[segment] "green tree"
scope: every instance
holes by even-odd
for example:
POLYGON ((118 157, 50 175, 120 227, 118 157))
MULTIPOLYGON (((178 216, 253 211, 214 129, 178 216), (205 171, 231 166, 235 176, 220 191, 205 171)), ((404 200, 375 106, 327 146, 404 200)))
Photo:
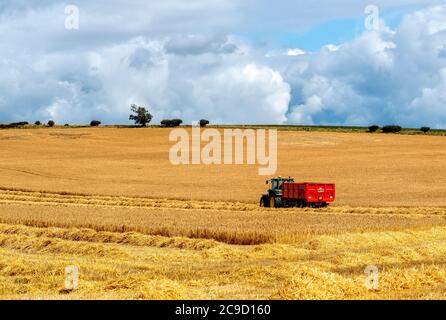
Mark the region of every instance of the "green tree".
POLYGON ((397 125, 387 125, 382 128, 383 133, 399 133, 402 129, 402 127, 397 125))
POLYGON ((172 121, 167 119, 165 119, 161 121, 160 124, 163 127, 171 127, 172 125, 172 121))
POLYGON ((146 108, 132 104, 131 107, 132 114, 129 116, 129 120, 133 120, 137 125, 146 126, 146 124, 150 123, 152 119, 152 115, 146 110, 146 108))
POLYGON ((205 119, 201 119, 199 123, 200 125, 200 127, 206 127, 209 123, 209 121, 205 119))
POLYGON ((176 127, 180 126, 183 122, 183 120, 179 119, 172 119, 171 121, 171 125, 172 127, 176 127))

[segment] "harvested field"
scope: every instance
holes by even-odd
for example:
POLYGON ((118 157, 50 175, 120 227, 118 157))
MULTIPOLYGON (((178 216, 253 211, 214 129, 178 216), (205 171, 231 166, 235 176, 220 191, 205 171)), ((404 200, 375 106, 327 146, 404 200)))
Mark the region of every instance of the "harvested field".
POLYGON ((341 234, 347 232, 358 232, 390 230, 423 229, 446 224, 446 208, 369 208, 333 207, 322 210, 312 209, 262 209, 253 204, 188 200, 189 201, 103 196, 64 195, 48 193, 2 190, 0 194, 0 222, 43 227, 65 227, 90 228, 97 230, 115 232, 136 232, 150 235, 173 236, 214 240, 230 244, 248 245, 266 243, 292 243, 304 241, 310 236, 320 234, 341 234))
POLYGON ((260 209, 257 202, 260 194, 266 189, 264 177, 258 177, 256 166, 172 166, 168 161, 169 129, 67 128, 7 130, 0 132, 0 298, 41 299, 343 299, 445 299, 446 293, 446 139, 440 136, 413 136, 355 133, 283 131, 279 133, 279 175, 292 175, 299 180, 320 180, 337 183, 339 200, 334 206, 324 209, 260 209), (74 292, 64 289, 65 269, 69 265, 80 269, 80 286, 74 292), (370 265, 378 266, 380 289, 370 291, 364 285, 364 269, 370 265))
POLYGON ((409 231, 362 233, 348 233, 341 236, 315 236, 300 244, 272 244, 249 246, 236 246, 198 240, 187 240, 183 238, 158 238, 130 233, 104 233, 89 229, 40 228, 12 225, 0 225, 0 293, 2 298, 49 299, 251 299, 445 299, 446 228, 438 227, 423 231, 409 231), (370 264, 376 265, 380 271, 380 290, 370 291, 364 287, 364 268, 370 264), (74 291, 64 291, 65 267, 72 265, 78 267, 80 272, 79 288, 74 291))
MULTIPOLYGON (((173 143, 168 140, 170 129, 150 128, 143 129, 135 128, 54 128, 46 129, 0 130, 0 187, 42 191, 105 195, 136 196, 173 199, 184 199, 257 203, 265 188, 264 177, 258 176, 257 166, 239 165, 201 165, 171 166, 168 157, 168 152, 173 143)), ((277 175, 287 176, 292 175, 300 181, 311 180, 336 182, 338 193, 338 205, 367 206, 446 206, 446 139, 442 136, 405 135, 356 133, 279 131, 278 170, 277 175)))

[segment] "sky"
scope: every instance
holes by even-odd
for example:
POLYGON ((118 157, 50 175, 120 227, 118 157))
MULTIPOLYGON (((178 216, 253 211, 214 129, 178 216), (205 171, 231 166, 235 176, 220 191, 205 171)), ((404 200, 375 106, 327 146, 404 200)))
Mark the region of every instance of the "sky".
POLYGON ((446 128, 446 5, 444 1, 426 0, 374 0, 371 12, 371 1, 353 0, 315 0, 310 2, 253 0, 172 0, 159 1, 81 0, 69 2, 50 0, 0 0, 0 122, 54 120, 58 123, 88 123, 95 118, 105 124, 127 124, 131 104, 146 106, 153 115, 154 124, 166 118, 181 118, 186 123, 204 118, 214 123, 241 124, 367 125, 397 124, 407 127, 446 128))

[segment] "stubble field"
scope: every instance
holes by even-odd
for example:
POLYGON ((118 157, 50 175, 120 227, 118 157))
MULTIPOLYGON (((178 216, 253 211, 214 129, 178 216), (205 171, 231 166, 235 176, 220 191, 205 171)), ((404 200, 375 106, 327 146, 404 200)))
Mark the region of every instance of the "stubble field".
POLYGON ((260 209, 257 204, 260 194, 266 190, 265 178, 257 175, 257 166, 208 166, 202 165, 172 166, 168 160, 170 129, 80 128, 0 130, 0 298, 137 299, 269 298, 273 299, 428 298, 446 298, 446 139, 441 136, 423 136, 322 132, 279 132, 279 166, 277 175, 292 176, 299 180, 313 180, 336 183, 338 202, 328 209, 260 209), (64 290, 65 266, 77 266, 80 272, 79 288, 73 291, 64 290), (364 268, 373 264, 379 268, 379 290, 371 291, 364 286, 364 268))

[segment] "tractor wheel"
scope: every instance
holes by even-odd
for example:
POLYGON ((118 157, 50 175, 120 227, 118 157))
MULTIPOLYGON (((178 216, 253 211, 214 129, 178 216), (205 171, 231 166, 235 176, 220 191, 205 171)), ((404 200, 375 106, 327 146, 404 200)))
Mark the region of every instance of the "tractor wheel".
POLYGON ((264 196, 261 197, 260 202, 260 207, 263 207, 268 208, 270 205, 269 197, 264 195, 264 196))
POLYGON ((282 198, 278 197, 271 197, 270 200, 270 207, 273 208, 281 208, 283 207, 282 198))

